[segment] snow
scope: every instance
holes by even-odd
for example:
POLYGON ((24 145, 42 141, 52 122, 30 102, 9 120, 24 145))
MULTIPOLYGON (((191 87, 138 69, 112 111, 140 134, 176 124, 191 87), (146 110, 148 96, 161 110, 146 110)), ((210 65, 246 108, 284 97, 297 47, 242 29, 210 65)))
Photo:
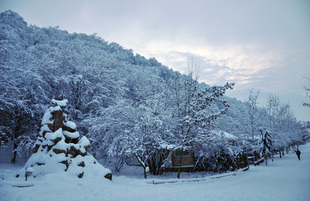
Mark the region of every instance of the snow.
POLYGON ((63 139, 61 139, 57 144, 53 146, 54 149, 65 150, 67 150, 68 144, 64 142, 66 141, 63 139))
POLYGON ((79 142, 78 145, 79 143, 82 147, 89 146, 90 145, 90 141, 86 138, 88 137, 83 136, 79 141, 79 142))
POLYGON ((51 132, 51 131, 48 126, 49 125, 46 124, 42 125, 42 126, 40 130, 40 133, 43 133, 44 131, 51 132))
POLYGON ((211 133, 221 137, 224 138, 234 140, 238 139, 237 138, 237 137, 227 132, 223 131, 212 130, 211 133))
POLYGON ((66 107, 68 103, 68 100, 66 99, 62 100, 58 100, 52 99, 52 103, 57 106, 64 107, 66 107))
POLYGON ((62 110, 60 106, 55 106, 57 107, 50 107, 49 110, 50 113, 57 111, 61 111, 62 110))
MULTIPOLYGON (((259 166, 251 166, 248 171, 222 174, 218 176, 206 176, 205 173, 193 173, 194 174, 181 173, 181 180, 169 179, 163 176, 149 176, 148 180, 143 179, 143 170, 140 178, 125 176, 113 176, 113 182, 98 176, 98 177, 86 176, 80 179, 64 172, 48 174, 44 176, 35 178, 28 176, 28 181, 24 181, 24 177, 15 179, 15 172, 19 167, 3 164, 0 165, 0 189, 1 201, 21 200, 82 200, 100 200, 119 201, 124 200, 131 201, 142 200, 146 201, 165 200, 174 201, 213 200, 221 201, 225 200, 252 201, 270 200, 275 201, 310 201, 310 173, 309 169, 310 163, 310 143, 300 147, 301 153, 301 159, 299 162, 295 153, 286 154, 281 160, 278 155, 273 162, 269 162, 267 167, 263 164, 259 166)), ((80 168, 77 166, 72 164, 72 168, 80 168)), ((88 171, 99 171, 94 168, 88 171)), ((87 167, 88 163, 84 165, 87 167)))
POLYGON ((169 144, 163 143, 165 144, 160 144, 160 147, 164 149, 171 150, 175 149, 177 147, 173 144, 169 144))
POLYGON ((74 130, 74 129, 78 128, 77 127, 75 123, 71 121, 66 121, 68 122, 64 122, 64 125, 74 130))
POLYGON ((57 107, 51 107, 45 111, 44 115, 43 116, 41 124, 43 125, 46 124, 52 124, 53 122, 52 118, 53 118, 52 114, 51 113, 56 111, 60 111, 62 110, 60 106, 55 106, 57 107))
POLYGON ((49 109, 47 110, 46 110, 43 116, 41 124, 43 125, 46 124, 51 124, 54 122, 51 120, 53 116, 52 115, 50 111, 50 109, 49 109))
POLYGON ((78 131, 74 132, 63 131, 63 134, 68 137, 74 139, 79 137, 79 132, 78 131))
MULTIPOLYGON (((22 180, 25 172, 28 168, 32 168, 33 176, 35 176, 36 180, 40 177, 44 177, 50 174, 61 174, 64 172, 69 175, 73 177, 77 177, 80 172, 84 174, 83 178, 98 177, 105 180, 104 176, 110 172, 110 170, 102 166, 93 156, 89 154, 83 157, 79 155, 74 158, 69 158, 63 153, 56 154, 51 149, 48 153, 46 147, 42 152, 38 152, 32 155, 28 160, 24 167, 17 171, 22 180), (69 167, 67 171, 65 171, 66 165, 61 162, 67 161, 69 167), (84 164, 84 168, 78 165, 83 162, 84 164)), ((54 147, 54 149, 63 148, 68 149, 66 148, 70 146, 74 146, 78 149, 85 153, 85 149, 80 147, 80 145, 76 144, 70 144, 72 143, 67 144, 61 139, 54 147)))
POLYGON ((26 170, 26 172, 30 172, 33 173, 34 171, 34 169, 30 167, 29 166, 26 170))
POLYGON ((49 132, 45 134, 45 138, 48 140, 55 140, 57 138, 62 138, 63 135, 62 134, 63 130, 62 132, 62 128, 59 128, 57 131, 53 132, 49 132))

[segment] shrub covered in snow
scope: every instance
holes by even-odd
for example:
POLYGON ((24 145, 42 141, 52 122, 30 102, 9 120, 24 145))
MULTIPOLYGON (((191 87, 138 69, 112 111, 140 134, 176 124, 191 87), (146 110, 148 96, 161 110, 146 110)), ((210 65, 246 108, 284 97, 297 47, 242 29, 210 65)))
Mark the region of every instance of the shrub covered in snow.
POLYGON ((91 155, 87 151, 90 144, 89 140, 84 135, 81 139, 75 123, 67 120, 67 115, 62 111, 66 108, 67 100, 59 101, 53 99, 52 102, 55 106, 49 108, 45 113, 42 120, 42 124, 40 134, 35 144, 33 152, 34 152, 25 165, 25 167, 21 170, 19 174, 24 175, 26 170, 30 168, 32 169, 32 176, 35 177, 51 173, 63 172, 64 171, 69 174, 74 175, 80 178, 92 176, 99 177, 104 177, 109 179, 113 178, 109 169, 105 168, 91 155))

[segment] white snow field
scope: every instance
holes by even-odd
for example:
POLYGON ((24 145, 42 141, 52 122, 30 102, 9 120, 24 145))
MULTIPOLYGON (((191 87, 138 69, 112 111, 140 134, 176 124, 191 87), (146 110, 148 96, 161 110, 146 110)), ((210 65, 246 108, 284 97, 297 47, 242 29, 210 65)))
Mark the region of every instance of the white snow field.
POLYGON ((241 201, 310 201, 310 143, 300 147, 301 153, 301 159, 299 162, 295 153, 291 153, 286 155, 281 159, 276 155, 274 162, 269 161, 268 166, 264 164, 255 167, 251 166, 249 170, 245 172, 240 171, 235 173, 222 174, 223 177, 212 176, 196 179, 190 178, 183 173, 184 179, 179 180, 175 179, 166 179, 163 177, 153 177, 147 180, 140 178, 127 177, 123 176, 114 176, 112 182, 106 179, 98 178, 84 178, 70 177, 65 174, 50 174, 35 179, 30 177, 27 182, 22 178, 17 179, 13 176, 18 169, 11 165, 0 165, 0 201, 18 201, 43 200, 47 201, 51 200, 56 201, 60 200, 65 201, 104 201, 151 201, 155 200, 176 201, 210 201, 214 200, 219 201, 232 200, 241 201))

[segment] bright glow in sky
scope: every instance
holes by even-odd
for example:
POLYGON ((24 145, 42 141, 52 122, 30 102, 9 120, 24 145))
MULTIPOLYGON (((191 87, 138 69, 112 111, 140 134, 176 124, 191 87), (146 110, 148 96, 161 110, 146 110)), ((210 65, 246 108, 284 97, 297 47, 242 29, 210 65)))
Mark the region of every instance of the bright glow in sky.
POLYGON ((51 1, 33 0, 0 0, 0 12, 10 9, 20 14, 28 24, 32 24, 42 27, 57 26, 70 32, 91 34, 96 33, 105 40, 118 43, 124 47, 147 57, 154 57, 164 65, 184 73, 188 72, 188 63, 192 61, 199 70, 198 74, 200 80, 212 85, 221 85, 227 82, 236 82, 236 87, 227 95, 246 101, 251 88, 261 91, 259 103, 263 106, 269 93, 276 93, 280 98, 282 103, 290 103, 298 119, 303 120, 310 120, 310 109, 303 107, 302 103, 306 101, 304 87, 310 84, 304 77, 310 77, 310 2, 306 0, 255 0, 251 1, 245 0, 228 1, 220 0, 216 1, 208 0, 159 0, 155 1, 143 0, 125 0, 121 1, 109 0, 92 0, 88 1, 78 0, 55 0, 51 1))

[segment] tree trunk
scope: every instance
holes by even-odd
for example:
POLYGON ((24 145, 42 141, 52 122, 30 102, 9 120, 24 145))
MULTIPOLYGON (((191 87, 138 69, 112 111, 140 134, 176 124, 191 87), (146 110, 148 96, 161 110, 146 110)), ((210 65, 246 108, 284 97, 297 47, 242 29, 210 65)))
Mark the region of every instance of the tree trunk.
POLYGON ((54 118, 53 130, 52 131, 54 132, 58 130, 58 129, 63 127, 63 114, 62 110, 58 110, 60 111, 56 111, 52 112, 52 114, 54 118))
POLYGON ((177 178, 180 179, 180 175, 181 169, 180 167, 178 170, 177 178))
POLYGON ((179 162, 179 167, 178 171, 177 178, 180 179, 181 168, 183 156, 183 147, 181 151, 181 156, 179 162))
POLYGON ((144 169, 144 179, 147 179, 146 168, 147 167, 143 167, 144 169))
POLYGON ((14 145, 13 146, 14 150, 13 153, 13 157, 11 161, 11 164, 15 164, 16 162, 17 151, 16 150, 18 146, 16 142, 16 140, 14 140, 14 145))
POLYGON ((248 169, 250 168, 249 163, 248 157, 248 153, 247 152, 245 153, 246 157, 246 161, 248 169))
POLYGON ((144 170, 144 178, 147 179, 147 175, 146 172, 147 174, 146 168, 147 168, 145 163, 143 162, 142 161, 135 153, 134 155, 137 159, 139 163, 140 163, 144 170))
POLYGON ((13 157, 11 161, 12 164, 15 164, 16 162, 17 151, 18 145, 17 138, 18 138, 21 127, 20 120, 21 122, 21 118, 20 116, 17 122, 17 124, 14 130, 14 136, 13 143, 14 141, 13 148, 14 148, 13 151, 13 157))

